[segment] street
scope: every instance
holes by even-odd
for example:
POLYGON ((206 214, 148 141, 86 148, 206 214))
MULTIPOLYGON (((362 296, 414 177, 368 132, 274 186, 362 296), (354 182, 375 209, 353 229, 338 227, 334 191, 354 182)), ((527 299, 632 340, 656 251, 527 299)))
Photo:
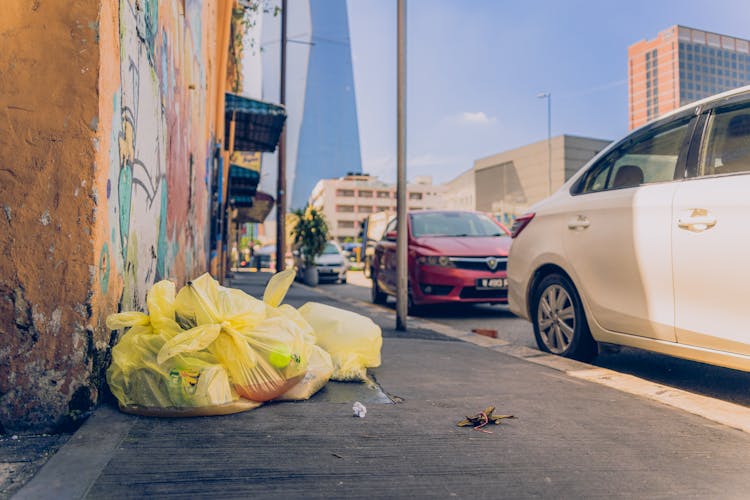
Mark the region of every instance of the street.
MULTIPOLYGON (((650 381, 690 392, 750 407, 750 373, 708 365, 631 348, 609 348, 604 346, 592 365, 632 375, 650 381)), ((521 319, 512 314, 506 306, 479 305, 447 305, 423 307, 416 317, 468 331, 479 328, 497 330, 497 337, 514 345, 537 349, 531 323, 521 319)), ((360 271, 349 271, 346 285, 322 285, 324 290, 340 297, 347 297, 370 303, 371 281, 360 271)), ((395 310, 395 299, 389 298, 387 307, 395 310)))

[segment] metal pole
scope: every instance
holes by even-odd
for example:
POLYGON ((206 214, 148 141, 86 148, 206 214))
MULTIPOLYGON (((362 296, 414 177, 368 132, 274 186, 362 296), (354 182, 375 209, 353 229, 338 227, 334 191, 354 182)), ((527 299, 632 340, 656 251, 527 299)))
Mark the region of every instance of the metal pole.
POLYGON ((552 192, 552 169, 551 162, 552 164, 551 156, 552 158, 551 147, 551 92, 543 92, 537 94, 537 98, 543 98, 547 100, 547 118, 548 132, 547 136, 548 158, 548 196, 550 196, 552 192))
POLYGON ((408 262, 407 257, 408 231, 406 203, 406 0, 398 0, 397 41, 398 41, 397 72, 398 87, 397 92, 397 216, 398 223, 397 244, 397 303, 396 330, 406 331, 407 327, 408 301, 408 262))
MULTIPOLYGON (((276 273, 285 269, 286 241, 286 231, 285 227, 286 205, 285 143, 286 127, 284 126, 280 135, 278 147, 278 165, 276 205, 277 225, 276 252, 276 273)), ((281 47, 280 80, 280 104, 285 107, 286 53, 287 29, 287 0, 282 0, 281 21, 281 47)))
POLYGON ((552 165, 551 138, 551 93, 547 92, 547 104, 548 126, 548 196, 552 195, 552 165))

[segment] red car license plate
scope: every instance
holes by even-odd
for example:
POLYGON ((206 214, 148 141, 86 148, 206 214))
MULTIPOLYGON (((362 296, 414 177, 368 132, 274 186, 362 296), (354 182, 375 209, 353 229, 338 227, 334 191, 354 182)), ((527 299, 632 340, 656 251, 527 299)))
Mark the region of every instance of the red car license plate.
POLYGON ((481 279, 477 279, 476 284, 476 289, 480 290, 499 289, 503 289, 507 288, 507 278, 483 278, 481 279))

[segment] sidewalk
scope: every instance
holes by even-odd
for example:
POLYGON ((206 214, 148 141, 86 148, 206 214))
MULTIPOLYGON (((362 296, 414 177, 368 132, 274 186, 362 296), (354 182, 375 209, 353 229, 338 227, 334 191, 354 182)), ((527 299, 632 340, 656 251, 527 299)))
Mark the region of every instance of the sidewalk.
MULTIPOLYGON (((311 299, 371 316, 383 328, 382 366, 369 371, 379 387, 370 390, 363 384, 330 383, 309 401, 267 404, 249 412, 220 417, 165 419, 128 416, 111 407, 102 406, 13 498, 138 498, 151 497, 204 498, 424 498, 428 497, 553 498, 652 498, 745 497, 750 485, 745 463, 750 447, 750 435, 650 400, 565 375, 558 370, 503 353, 494 339, 480 338, 481 345, 462 341, 413 321, 408 332, 394 331, 393 311, 350 301, 338 301, 326 292, 294 283, 285 302, 297 307, 311 299), (489 406, 516 417, 484 432, 456 427, 456 422, 489 406), (353 401, 361 401, 367 408, 366 419, 352 417, 353 401)), ((230 284, 260 298, 270 273, 237 273, 230 284)))

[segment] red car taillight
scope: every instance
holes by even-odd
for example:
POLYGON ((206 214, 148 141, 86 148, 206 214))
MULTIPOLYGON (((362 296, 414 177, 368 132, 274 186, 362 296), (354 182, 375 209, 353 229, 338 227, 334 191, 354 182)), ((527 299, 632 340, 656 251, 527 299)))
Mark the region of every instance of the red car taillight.
POLYGON ((516 238, 531 221, 534 217, 536 213, 528 213, 516 218, 513 223, 511 230, 511 238, 516 238))

